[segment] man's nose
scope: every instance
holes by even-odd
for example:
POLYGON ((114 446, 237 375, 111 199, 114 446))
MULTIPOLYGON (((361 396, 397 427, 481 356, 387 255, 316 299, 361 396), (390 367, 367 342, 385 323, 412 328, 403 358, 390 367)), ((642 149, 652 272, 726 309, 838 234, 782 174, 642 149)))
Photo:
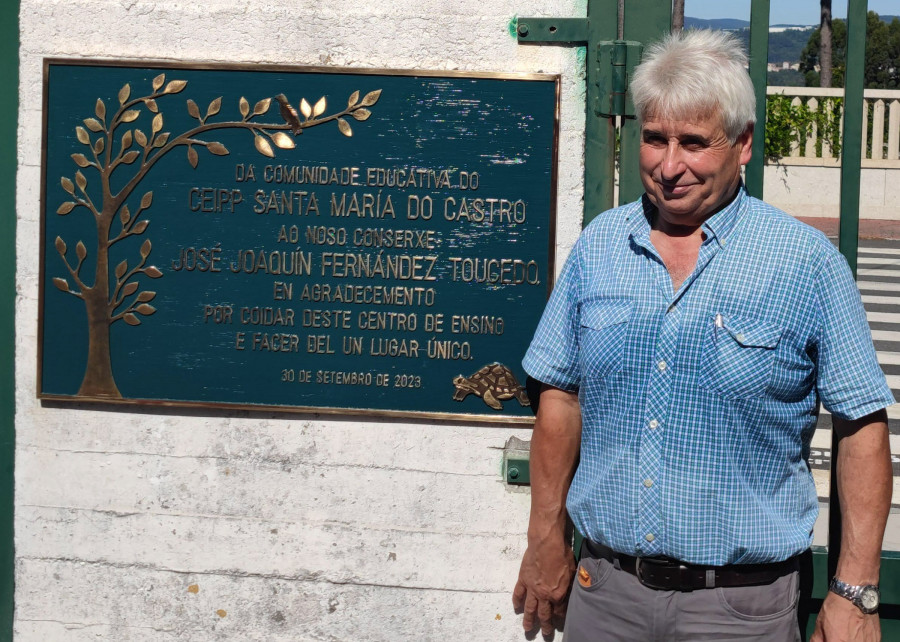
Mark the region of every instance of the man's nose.
POLYGON ((661 165, 662 178, 666 179, 675 178, 684 172, 683 151, 677 142, 671 142, 667 145, 661 165))

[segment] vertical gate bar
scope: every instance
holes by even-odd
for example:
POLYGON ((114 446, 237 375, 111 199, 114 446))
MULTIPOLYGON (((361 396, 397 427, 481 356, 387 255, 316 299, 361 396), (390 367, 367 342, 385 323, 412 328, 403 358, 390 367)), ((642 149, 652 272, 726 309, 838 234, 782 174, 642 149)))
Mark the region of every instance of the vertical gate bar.
POLYGON ((763 199, 765 156, 765 139, 768 38, 769 34, 770 0, 752 0, 750 27, 749 73, 754 86, 757 123, 752 148, 752 158, 745 171, 745 184, 749 194, 759 199, 763 199))
POLYGON ((15 443, 15 327, 14 323, 16 258, 15 232, 16 228, 15 186, 17 164, 18 80, 18 25, 19 0, 0 4, 0 66, 7 90, 0 95, 0 312, 0 642, 13 640, 14 590, 14 468, 15 443))
MULTIPOLYGON (((624 39, 642 43, 645 47, 671 31, 671 3, 658 0, 628 0, 625 4, 624 39)), ((619 180, 619 203, 626 203, 639 198, 644 191, 638 168, 638 160, 640 141, 640 125, 635 117, 622 117, 620 135, 619 180)))
MULTIPOLYGON (((846 68, 844 102, 844 127, 841 154, 841 194, 839 228, 839 248, 849 264, 855 279, 857 272, 857 263, 862 133, 862 112, 864 89, 864 74, 867 14, 867 0, 850 0, 848 8, 846 68)), ((840 504, 837 489, 837 464, 839 443, 836 433, 832 431, 830 484, 829 499, 828 566, 829 577, 833 576, 836 570, 842 533, 840 504)))
POLYGON ((864 74, 867 14, 867 0, 850 0, 848 8, 848 35, 844 103, 844 127, 841 160, 841 192, 839 234, 839 249, 848 261, 855 277, 857 270, 857 260, 862 134, 862 111, 864 88, 864 74))
POLYGON ((586 110, 584 168, 584 196, 583 227, 601 212, 612 207, 614 200, 615 123, 613 118, 600 118, 597 113, 600 99, 599 78, 601 74, 611 73, 610 69, 600 69, 597 59, 597 43, 603 40, 614 40, 616 36, 617 20, 617 0, 588 0, 588 37, 585 60, 586 86, 586 110))

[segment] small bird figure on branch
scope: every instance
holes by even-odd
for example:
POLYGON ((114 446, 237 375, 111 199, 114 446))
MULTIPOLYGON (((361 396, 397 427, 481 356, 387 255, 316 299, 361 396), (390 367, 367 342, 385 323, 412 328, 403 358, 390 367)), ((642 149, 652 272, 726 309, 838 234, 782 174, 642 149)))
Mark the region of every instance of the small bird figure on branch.
POLYGON ((287 124, 291 126, 293 135, 298 135, 302 132, 302 128, 298 113, 294 107, 290 105, 285 95, 282 93, 275 96, 280 106, 280 114, 287 124))

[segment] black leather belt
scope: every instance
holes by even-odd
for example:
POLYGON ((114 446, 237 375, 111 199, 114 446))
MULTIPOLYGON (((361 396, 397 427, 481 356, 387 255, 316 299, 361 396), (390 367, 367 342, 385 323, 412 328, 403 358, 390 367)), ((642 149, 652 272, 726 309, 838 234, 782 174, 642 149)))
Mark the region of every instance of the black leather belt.
POLYGON ((636 557, 618 553, 604 545, 585 539, 584 546, 593 557, 605 559, 617 565, 617 567, 635 576, 643 585, 653 589, 687 591, 709 588, 746 586, 770 584, 780 577, 799 569, 798 555, 780 562, 755 564, 736 564, 724 566, 711 566, 687 564, 670 558, 656 557, 636 557))

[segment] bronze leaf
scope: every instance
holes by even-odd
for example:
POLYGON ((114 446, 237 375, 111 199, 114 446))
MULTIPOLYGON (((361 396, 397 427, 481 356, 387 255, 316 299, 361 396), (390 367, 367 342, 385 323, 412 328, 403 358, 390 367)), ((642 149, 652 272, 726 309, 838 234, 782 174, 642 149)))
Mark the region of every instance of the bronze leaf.
POLYGON ((86 130, 80 126, 76 126, 76 137, 79 142, 86 145, 90 145, 90 139, 88 134, 86 130))
POLYGON ((271 102, 271 98, 266 98, 256 103, 253 110, 254 115, 261 115, 267 112, 270 107, 271 102))
POLYGON ((261 136, 255 135, 254 145, 257 151, 263 155, 269 157, 274 157, 274 152, 271 146, 268 141, 262 138, 261 136))
POLYGON ((354 106, 358 100, 359 98, 359 94, 360 94, 359 90, 355 90, 350 96, 348 100, 348 108, 354 106))
POLYGON ((325 111, 327 104, 326 98, 323 96, 316 102, 313 108, 313 117, 316 117, 320 115, 325 111))
POLYGON ((126 324, 133 326, 136 326, 141 324, 140 320, 132 313, 127 313, 122 317, 126 324))
POLYGON ((208 107, 207 111, 206 118, 217 114, 221 109, 222 97, 218 97, 212 101, 208 107))
POLYGON ((272 137, 273 141, 278 148, 285 149, 291 149, 295 148, 295 143, 293 139, 283 132, 276 132, 272 137))
POLYGON ((190 164, 195 169, 197 168, 199 159, 197 152, 193 146, 188 146, 187 152, 187 156, 190 164))
POLYGON ((344 135, 348 137, 352 137, 352 130, 350 126, 347 121, 342 118, 338 118, 337 122, 340 132, 344 135))
POLYGON ((115 269, 115 275, 117 279, 121 279, 127 271, 127 260, 123 260, 123 261, 119 263, 115 269))
POLYGON ((118 94, 118 98, 120 105, 124 105, 130 96, 131 88, 130 90, 130 85, 126 83, 120 90, 118 94))
POLYGON ((148 191, 142 196, 140 204, 141 209, 149 208, 152 202, 153 195, 153 191, 148 191))
POLYGON ((140 115, 140 110, 128 110, 122 114, 121 120, 125 123, 129 123, 135 121, 140 115))
POLYGON ((87 256, 87 251, 85 246, 81 240, 76 245, 76 254, 81 261, 87 256))
POLYGON ((249 104, 245 97, 241 96, 239 100, 239 110, 242 116, 242 117, 246 118, 249 114, 249 104))
POLYGON ((55 276, 52 280, 54 285, 60 290, 64 292, 69 292, 69 286, 66 280, 55 276))
POLYGON ((63 189, 69 194, 74 195, 74 185, 71 180, 66 177, 61 177, 60 181, 63 189))
POLYGON ((155 92, 160 89, 165 81, 165 74, 163 73, 155 77, 152 82, 152 87, 155 92))
POLYGON ((212 154, 220 156, 228 155, 229 153, 228 149, 222 144, 218 142, 211 142, 207 144, 207 148, 212 154))
POLYGON ((379 89, 368 93, 361 102, 361 106, 371 106, 375 104, 378 100, 383 90, 379 89))
POLYGON ((351 111, 351 116, 358 121, 364 121, 368 119, 371 115, 371 113, 368 109, 364 108, 360 108, 352 112, 351 111))
POLYGON ((61 204, 58 209, 57 212, 58 215, 65 215, 71 212, 74 208, 76 204, 73 202, 69 201, 61 204))
POLYGON ((165 94, 177 93, 183 90, 187 83, 187 81, 181 80, 173 80, 168 83, 164 91, 165 94))
POLYGON ((71 157, 76 164, 80 167, 85 168, 90 166, 90 162, 87 159, 83 154, 72 154, 71 157))
POLYGON ((61 256, 65 256, 67 250, 67 246, 63 239, 59 236, 57 236, 55 242, 55 247, 58 252, 61 256))
POLYGON ((103 127, 100 122, 93 118, 88 118, 83 121, 85 126, 93 132, 97 133, 103 131, 103 127))
POLYGON ((162 272, 154 266, 150 266, 146 268, 145 267, 144 272, 148 277, 153 278, 159 278, 163 276, 162 272))

